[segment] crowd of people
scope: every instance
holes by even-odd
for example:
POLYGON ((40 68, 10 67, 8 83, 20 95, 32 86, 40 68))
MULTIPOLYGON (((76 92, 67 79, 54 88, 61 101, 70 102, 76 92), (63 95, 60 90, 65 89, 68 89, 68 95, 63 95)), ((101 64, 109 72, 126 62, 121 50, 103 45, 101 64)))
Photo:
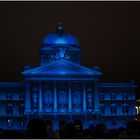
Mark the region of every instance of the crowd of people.
POLYGON ((108 129, 106 125, 104 123, 100 123, 96 125, 95 126, 91 124, 89 127, 90 128, 83 129, 83 126, 81 121, 80 120, 76 120, 72 122, 61 121, 61 122, 59 125, 59 130, 53 130, 52 127, 52 123, 49 121, 44 121, 40 119, 33 119, 29 121, 26 131, 7 130, 1 129, 0 130, 0 138, 33 138, 37 139, 42 138, 47 139, 45 138, 52 139, 109 139, 107 138, 112 139, 121 138, 119 139, 127 138, 125 139, 132 138, 140 138, 140 122, 136 120, 130 121, 127 122, 126 128, 121 127, 116 129, 108 129))

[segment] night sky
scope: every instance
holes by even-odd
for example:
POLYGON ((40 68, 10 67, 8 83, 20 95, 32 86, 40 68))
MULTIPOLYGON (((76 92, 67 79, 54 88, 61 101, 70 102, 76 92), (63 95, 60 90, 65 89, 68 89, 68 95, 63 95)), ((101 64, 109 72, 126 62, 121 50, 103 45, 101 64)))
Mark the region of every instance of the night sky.
POLYGON ((61 22, 64 27, 64 31, 71 34, 75 36, 79 39, 81 50, 81 64, 85 66, 91 67, 95 65, 99 66, 103 73, 101 81, 108 82, 130 82, 131 80, 135 80, 138 86, 137 91, 137 97, 140 97, 140 77, 140 2, 91 2, 0 2, 0 81, 22 81, 23 79, 21 72, 26 64, 31 64, 32 67, 38 66, 40 61, 39 49, 41 45, 41 42, 45 36, 49 33, 55 32, 56 23, 61 22))

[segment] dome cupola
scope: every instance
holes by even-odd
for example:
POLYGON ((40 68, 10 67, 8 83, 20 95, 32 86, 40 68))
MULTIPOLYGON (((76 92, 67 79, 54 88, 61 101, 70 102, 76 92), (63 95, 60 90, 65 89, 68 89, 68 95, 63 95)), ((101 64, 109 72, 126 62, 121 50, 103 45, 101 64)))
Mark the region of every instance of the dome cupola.
POLYGON ((56 27, 56 31, 55 33, 51 33, 46 36, 42 42, 42 47, 47 48, 48 46, 48 48, 52 46, 68 46, 75 47, 79 48, 79 43, 76 37, 73 36, 69 34, 64 33, 64 30, 62 24, 58 24, 56 27))
POLYGON ((72 35, 65 33, 62 24, 58 23, 56 27, 56 31, 53 33, 48 34, 43 40, 42 42, 41 49, 41 65, 55 61, 59 59, 63 59, 78 63, 80 63, 80 49, 78 39, 72 35))

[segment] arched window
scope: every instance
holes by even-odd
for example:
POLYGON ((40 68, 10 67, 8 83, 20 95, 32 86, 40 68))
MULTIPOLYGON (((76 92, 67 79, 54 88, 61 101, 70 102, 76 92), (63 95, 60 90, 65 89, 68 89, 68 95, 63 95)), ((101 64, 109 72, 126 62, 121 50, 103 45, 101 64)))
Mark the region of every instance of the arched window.
POLYGON ((115 93, 111 93, 110 98, 112 100, 116 100, 116 94, 115 93))
POLYGON ((19 114, 24 114, 25 109, 25 105, 23 104, 22 103, 19 107, 19 114))
POLYGON ((82 95, 79 91, 75 91, 73 94, 73 103, 75 108, 76 106, 76 108, 81 106, 82 100, 82 96, 80 95, 82 95))
POLYGON ((13 100, 13 94, 12 93, 8 93, 7 96, 8 101, 9 100, 13 100))
POLYGON ((12 104, 8 104, 6 107, 6 113, 9 114, 13 114, 13 105, 12 104))
POLYGON ((100 122, 104 122, 104 118, 102 117, 99 118, 100 122))
POLYGON ((117 119, 116 118, 112 118, 111 122, 112 126, 116 126, 117 119))
POLYGON ((22 119, 18 122, 21 124, 19 124, 22 130, 23 128, 24 130, 24 119, 22 119))
POLYGON ((24 93, 20 93, 19 98, 20 100, 24 100, 25 98, 24 93))
POLYGON ((128 98, 128 94, 126 93, 122 93, 122 98, 123 100, 127 100, 128 98))
POLYGON ((87 96, 87 107, 90 112, 92 108, 92 102, 93 98, 92 94, 88 93, 87 96))
POLYGON ((65 91, 61 91, 58 93, 59 97, 58 95, 58 100, 59 106, 63 108, 64 107, 66 107, 67 101, 67 96, 65 91))
POLYGON ((100 104, 100 113, 103 114, 105 113, 105 108, 103 104, 100 104))
POLYGON ((116 114, 117 112, 117 108, 116 104, 111 104, 110 109, 111 114, 116 114))
POLYGON ((51 108, 53 104, 53 96, 52 91, 46 90, 48 91, 44 92, 43 97, 44 108, 51 108))
POLYGON ((104 100, 104 93, 100 93, 100 100, 104 100))
POLYGON ((128 120, 129 119, 125 116, 123 119, 123 123, 125 127, 126 127, 128 120))
POLYGON ((129 112, 129 108, 128 104, 124 103, 122 106, 122 113, 124 114, 128 114, 129 112))
POLYGON ((32 108, 34 112, 37 112, 39 103, 38 100, 38 94, 34 93, 32 95, 32 108))
POLYGON ((8 119, 7 122, 7 126, 10 127, 12 126, 13 122, 13 120, 12 119, 8 119))

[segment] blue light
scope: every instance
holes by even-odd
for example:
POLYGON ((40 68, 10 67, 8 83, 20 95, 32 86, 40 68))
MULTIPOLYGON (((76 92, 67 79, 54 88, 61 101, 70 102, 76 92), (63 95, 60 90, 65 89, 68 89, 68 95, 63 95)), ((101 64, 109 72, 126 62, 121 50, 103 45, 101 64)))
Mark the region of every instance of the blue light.
MULTIPOLYGON (((0 119, 0 126, 7 129, 21 129, 32 117, 36 117, 45 119, 46 116, 51 118, 53 122, 54 129, 58 129, 58 123, 59 119, 62 115, 65 120, 69 121, 73 121, 77 117, 81 119, 84 125, 84 129, 86 127, 91 123, 97 124, 101 120, 111 127, 111 119, 114 118, 113 122, 118 116, 122 117, 126 117, 126 115, 134 118, 136 114, 135 109, 135 90, 136 86, 134 82, 130 83, 100 83, 100 77, 102 74, 97 66, 92 69, 85 67, 80 64, 80 49, 78 44, 78 40, 73 36, 63 32, 62 27, 58 27, 58 32, 50 34, 46 37, 43 41, 42 47, 46 47, 41 50, 41 62, 43 59, 43 66, 42 64, 34 68, 27 66, 23 73, 25 82, 21 83, 11 82, 0 83, 0 99, 5 101, 1 105, 0 116, 6 116, 4 120, 0 119), (122 97, 124 90, 128 97, 124 99, 126 103, 121 104, 120 100, 124 101, 122 97), (24 113, 24 100, 25 102, 25 114, 19 112, 19 107, 22 107, 24 113), (25 94, 25 99, 21 99, 21 93, 25 94), (132 102, 129 106, 127 99, 132 102), (100 93, 105 97, 101 98, 100 93), (23 118, 29 118, 26 120, 23 118), (127 109, 130 107, 130 110, 127 109)), ((120 125, 120 123, 116 123, 116 127, 120 125)), ((122 120, 117 120, 122 123, 122 120)))
POLYGON ((53 34, 48 34, 50 35, 46 36, 42 43, 42 47, 44 47, 48 46, 61 44, 62 45, 75 46, 73 47, 79 48, 79 43, 76 37, 73 36, 68 34, 63 33, 60 37, 60 35, 56 33, 51 33, 53 34))
POLYGON ((59 72, 61 73, 59 74, 65 75, 66 73, 67 72, 63 70, 59 72))
POLYGON ((57 44, 67 44, 67 41, 63 38, 59 38, 57 39, 56 39, 54 43, 57 44))

